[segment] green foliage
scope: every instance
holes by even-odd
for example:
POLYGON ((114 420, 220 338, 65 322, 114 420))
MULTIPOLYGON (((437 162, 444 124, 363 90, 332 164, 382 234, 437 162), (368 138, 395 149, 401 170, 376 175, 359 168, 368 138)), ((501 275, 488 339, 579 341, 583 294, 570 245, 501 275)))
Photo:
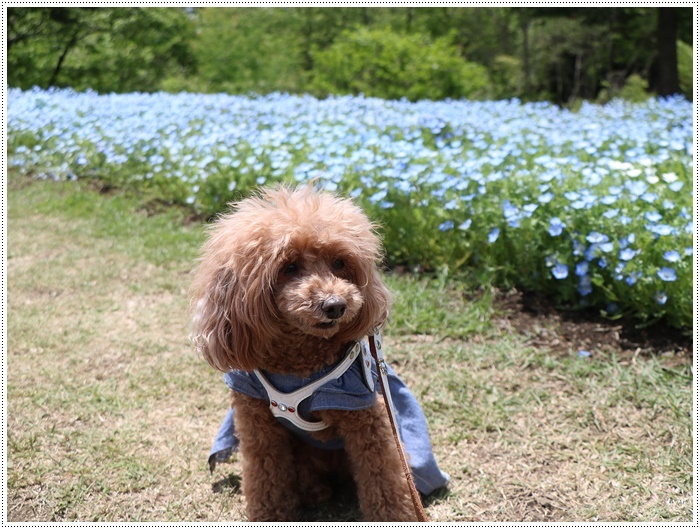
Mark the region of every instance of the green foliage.
POLYGON ((617 87, 612 83, 605 81, 601 83, 603 87, 597 98, 597 103, 606 103, 615 98, 619 98, 636 103, 643 102, 653 96, 648 90, 648 83, 642 77, 637 74, 632 74, 626 79, 621 87, 617 87))
POLYGON ((195 65, 187 41, 195 34, 192 22, 183 9, 143 8, 29 8, 9 7, 8 12, 8 85, 27 89, 34 86, 47 87, 71 87, 77 90, 93 89, 102 92, 157 91, 160 81, 169 75, 186 76, 195 65))
POLYGON ((694 71, 693 62, 693 47, 680 40, 679 39, 677 42, 678 68, 679 80, 683 93, 689 100, 693 101, 693 75, 694 71))
POLYGON ((316 51, 313 55, 314 63, 312 87, 320 93, 356 94, 363 93, 367 96, 394 99, 405 97, 410 100, 457 98, 482 98, 487 95, 489 87, 488 73, 483 66, 463 60, 452 43, 453 35, 433 40, 422 34, 400 34, 388 29, 380 30, 360 28, 352 31, 345 31, 328 49, 316 51))
POLYGON ((168 91, 193 90, 214 93, 218 92, 239 93, 266 93, 274 91, 302 91, 301 65, 298 54, 294 52, 300 37, 287 26, 289 11, 269 8, 245 8, 233 9, 211 8, 198 10, 198 37, 192 41, 192 50, 198 65, 198 74, 195 82, 185 78, 168 79, 164 86, 168 91))
POLYGON ((648 91, 648 84, 642 77, 637 74, 633 74, 627 78, 623 87, 619 94, 620 97, 631 102, 642 102, 648 99, 651 95, 648 91))
MULTIPOLYGON (((657 53, 657 7, 580 8, 462 7, 332 8, 317 7, 269 8, 8 7, 7 14, 8 86, 24 88, 58 86, 83 90, 89 88, 102 92, 152 91, 257 94, 279 92, 327 94, 333 92, 374 95, 395 99, 483 98, 549 100, 571 108, 588 99, 606 101, 619 94, 625 78, 634 73, 647 81, 657 53)), ((678 52, 681 84, 687 97, 692 97, 692 46, 692 26, 689 8, 675 8, 677 21, 678 52)))
POLYGON ((494 93, 494 97, 498 99, 511 97, 523 94, 524 87, 523 70, 522 61, 516 57, 509 55, 498 55, 494 60, 491 67, 491 76, 494 93))

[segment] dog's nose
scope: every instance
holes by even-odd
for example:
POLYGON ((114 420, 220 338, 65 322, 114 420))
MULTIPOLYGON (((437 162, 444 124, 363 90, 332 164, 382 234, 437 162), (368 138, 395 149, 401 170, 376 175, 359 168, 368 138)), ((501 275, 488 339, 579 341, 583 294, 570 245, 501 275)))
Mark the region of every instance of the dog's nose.
POLYGON ((346 310, 347 306, 346 302, 343 298, 336 296, 331 296, 324 301, 321 305, 321 308, 327 318, 332 319, 337 319, 343 316, 346 310))

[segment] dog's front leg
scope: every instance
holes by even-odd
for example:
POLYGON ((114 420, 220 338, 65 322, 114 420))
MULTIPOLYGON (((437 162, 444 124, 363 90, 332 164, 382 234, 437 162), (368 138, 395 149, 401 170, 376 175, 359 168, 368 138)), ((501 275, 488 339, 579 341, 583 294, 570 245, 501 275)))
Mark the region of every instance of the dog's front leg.
POLYGON ((408 486, 393 437, 382 399, 378 399, 377 403, 369 409, 356 411, 328 410, 319 413, 322 419, 332 425, 343 438, 346 452, 350 460, 351 468, 357 487, 360 506, 365 522, 414 522, 418 520, 413 507, 408 486))
POLYGON ((233 393, 233 403, 236 414, 236 429, 241 442, 240 447, 243 471, 242 488, 246 499, 248 520, 252 522, 280 522, 293 521, 299 504, 293 455, 291 434, 271 414, 267 402, 249 397, 239 393, 233 393))

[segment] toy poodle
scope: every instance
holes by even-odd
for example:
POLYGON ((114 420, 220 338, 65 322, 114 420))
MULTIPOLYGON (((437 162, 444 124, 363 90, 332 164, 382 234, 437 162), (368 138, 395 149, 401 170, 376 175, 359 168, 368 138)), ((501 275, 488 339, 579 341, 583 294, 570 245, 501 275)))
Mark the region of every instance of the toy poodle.
POLYGON ((374 226, 352 201, 306 187, 281 187, 265 190, 236 204, 232 212, 221 216, 212 226, 192 282, 192 340, 209 364, 224 373, 232 394, 236 442, 240 441, 243 492, 249 521, 293 522, 300 506, 327 500, 332 490, 325 478, 353 476, 364 521, 417 521, 381 394, 377 399, 376 370, 362 339, 383 324, 389 312, 390 296, 375 267, 382 254, 374 226))

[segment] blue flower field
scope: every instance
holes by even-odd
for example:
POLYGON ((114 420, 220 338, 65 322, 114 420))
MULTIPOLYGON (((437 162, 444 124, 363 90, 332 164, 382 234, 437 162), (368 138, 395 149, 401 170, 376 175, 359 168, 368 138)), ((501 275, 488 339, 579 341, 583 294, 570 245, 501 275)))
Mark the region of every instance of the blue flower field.
POLYGON ((584 103, 577 113, 547 103, 444 101, 393 101, 347 96, 319 100, 311 97, 274 94, 262 97, 185 94, 108 94, 12 89, 8 91, 7 124, 9 166, 22 173, 50 179, 93 179, 151 194, 170 202, 187 205, 205 217, 217 213, 229 202, 266 183, 316 181, 325 188, 354 197, 381 226, 389 265, 447 270, 504 287, 513 286, 539 291, 565 306, 598 308, 610 317, 628 315, 644 321, 659 319, 688 330, 692 323, 693 247, 693 143, 692 104, 679 97, 633 104, 618 100, 603 106, 584 103))

